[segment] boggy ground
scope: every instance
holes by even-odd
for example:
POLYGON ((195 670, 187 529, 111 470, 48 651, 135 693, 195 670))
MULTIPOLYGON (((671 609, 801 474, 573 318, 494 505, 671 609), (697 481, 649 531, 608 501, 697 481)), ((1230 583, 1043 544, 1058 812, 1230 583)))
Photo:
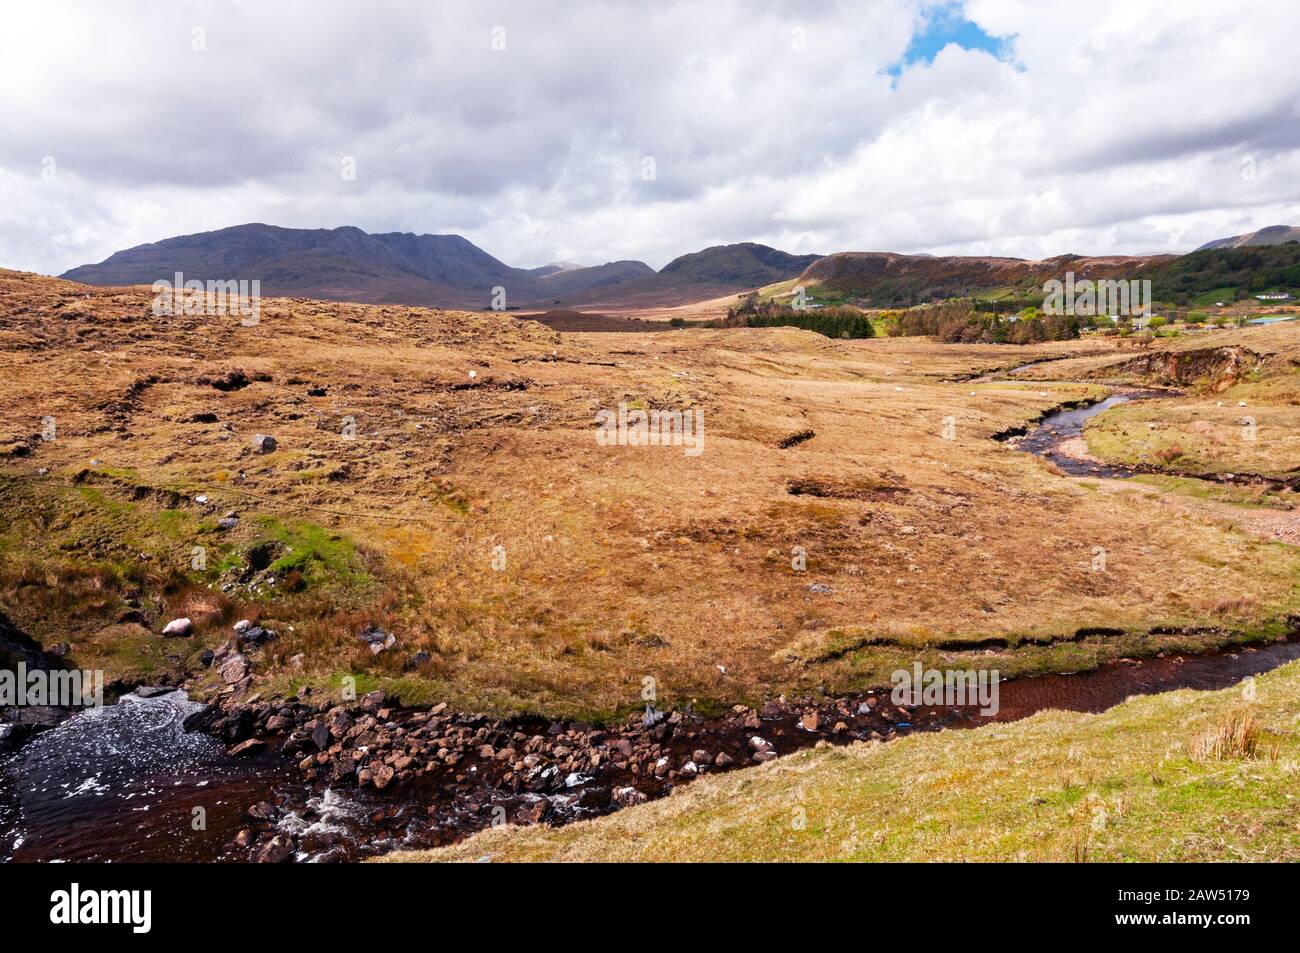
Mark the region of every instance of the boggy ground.
MULTIPOLYGON (((791 329, 678 330, 654 334, 562 334, 512 316, 268 299, 255 327, 231 317, 154 317, 148 289, 106 289, 0 271, 0 393, 9 412, 0 440, 0 600, 18 625, 47 645, 69 643, 68 660, 129 684, 186 680, 196 695, 284 697, 309 686, 318 697, 382 687, 407 703, 446 702, 455 710, 602 720, 657 698, 661 707, 708 711, 789 694, 878 686, 911 661, 1021 673, 1088 668, 1108 658, 1278 635, 1299 605, 1295 546, 1231 515, 1255 502, 1133 482, 1066 479, 1038 460, 991 439, 1064 403, 1101 397, 1111 380, 1159 376, 1116 368, 1137 353, 1101 338, 1029 347, 939 345, 924 339, 838 341, 791 329), (595 413, 618 406, 704 411, 704 453, 688 457, 680 447, 599 446, 595 413), (276 633, 233 679, 204 663, 244 617, 276 633), (163 624, 182 615, 196 623, 190 637, 162 638, 163 624), (396 637, 376 655, 359 636, 370 625, 396 637), (276 438, 270 453, 251 445, 259 433, 276 438), (1011 379, 998 372, 1049 357, 1011 379)), ((1196 336, 1268 356, 1270 374, 1293 374, 1300 331, 1277 326, 1196 336)), ((1281 402, 1260 432, 1296 431, 1294 405, 1281 402)), ((1294 494, 1268 491, 1270 512, 1291 513, 1294 494)))

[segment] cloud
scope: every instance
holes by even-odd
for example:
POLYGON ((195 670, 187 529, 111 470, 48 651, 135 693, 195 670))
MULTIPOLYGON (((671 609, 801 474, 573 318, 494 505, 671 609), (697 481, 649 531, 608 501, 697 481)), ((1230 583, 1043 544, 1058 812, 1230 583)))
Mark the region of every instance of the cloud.
POLYGON ((56 273, 142 242, 249 221, 308 227, 354 224, 371 231, 457 232, 513 265, 640 258, 657 267, 679 254, 718 242, 756 240, 799 252, 862 249, 1020 255, 1167 251, 1271 223, 1300 221, 1300 64, 1287 45, 1300 31, 1300 10, 1284 3, 1095 3, 1088 6, 1004 0, 788 3, 429 3, 373 0, 364 5, 234 2, 100 4, 56 1, 15 7, 0 34, 0 265, 56 273))

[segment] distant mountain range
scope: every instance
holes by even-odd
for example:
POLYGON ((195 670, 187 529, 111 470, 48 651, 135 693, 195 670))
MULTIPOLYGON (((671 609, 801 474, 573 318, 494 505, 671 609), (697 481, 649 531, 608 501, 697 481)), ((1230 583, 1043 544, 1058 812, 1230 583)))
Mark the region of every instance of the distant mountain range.
POLYGON ((170 239, 117 252, 101 263, 74 268, 61 277, 96 285, 149 284, 181 272, 190 280, 260 279, 263 295, 475 309, 490 307, 496 287, 505 288, 507 307, 533 311, 581 308, 589 310, 671 307, 768 287, 768 294, 788 294, 795 281, 823 301, 848 301, 878 307, 900 307, 957 296, 1026 297, 1046 279, 1073 272, 1078 279, 1152 278, 1158 290, 1181 302, 1224 287, 1294 287, 1292 242, 1300 240, 1300 227, 1272 226, 1244 235, 1210 241, 1189 256, 1061 256, 1035 261, 1010 257, 910 255, 886 252, 844 252, 827 255, 794 255, 755 242, 714 246, 678 257, 657 272, 644 262, 623 260, 589 267, 561 261, 528 270, 509 266, 458 235, 370 234, 358 228, 296 229, 250 224, 170 239), (1252 249, 1254 258, 1269 252, 1268 261, 1236 260, 1252 249), (1226 250, 1234 260, 1220 260, 1226 250))
POLYGON ((1198 247, 1196 251, 1226 248, 1236 248, 1250 246, 1263 246, 1284 244, 1291 241, 1300 241, 1300 227, 1273 225, 1246 234, 1213 240, 1198 247))
POLYGON ((294 229, 261 224, 248 224, 141 245, 118 252, 101 263, 73 268, 61 277, 94 285, 150 284, 181 271, 187 280, 260 279, 262 294, 443 307, 488 308, 496 287, 505 288, 507 307, 539 308, 612 302, 665 306, 695 301, 794 277, 818 255, 795 256, 757 243, 718 246, 677 258, 658 273, 641 261, 617 261, 590 267, 561 262, 526 270, 507 265, 458 235, 370 234, 358 228, 294 229))

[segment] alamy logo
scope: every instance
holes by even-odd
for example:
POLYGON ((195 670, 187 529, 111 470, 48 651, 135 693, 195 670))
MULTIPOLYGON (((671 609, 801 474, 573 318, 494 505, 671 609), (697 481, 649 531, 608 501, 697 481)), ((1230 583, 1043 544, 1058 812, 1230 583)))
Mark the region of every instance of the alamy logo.
POLYGON ((0 707, 14 706, 103 707, 103 672, 99 670, 28 670, 26 664, 20 661, 15 670, 0 670, 0 707))
POLYGON ((1076 283, 1073 271, 1066 273, 1064 282, 1057 279, 1048 280, 1043 286, 1045 297, 1042 310, 1045 314, 1058 316, 1063 315, 1087 316, 1108 315, 1113 317, 1124 316, 1151 316, 1151 280, 1083 280, 1076 283))
POLYGON ((597 413, 597 441, 600 446, 680 446, 687 457, 696 457, 704 451, 704 415, 702 410, 629 410, 627 403, 620 403, 616 412, 605 409, 597 413))
POLYGON ((152 898, 150 890, 82 890, 75 881, 68 890, 58 890, 51 894, 50 922, 57 925, 71 925, 130 924, 135 934, 149 933, 151 928, 151 906, 152 898))
POLYGON ((248 280, 209 280, 205 283, 197 279, 185 280, 182 272, 175 272, 173 282, 162 278, 151 285, 155 296, 152 308, 154 316, 195 315, 220 316, 239 315, 244 326, 254 326, 260 322, 260 279, 248 280))
POLYGON ((924 669, 920 662, 915 662, 912 671, 901 669, 891 674, 892 691, 890 700, 896 705, 951 707, 979 706, 979 714, 992 717, 999 711, 999 670, 950 670, 924 669))

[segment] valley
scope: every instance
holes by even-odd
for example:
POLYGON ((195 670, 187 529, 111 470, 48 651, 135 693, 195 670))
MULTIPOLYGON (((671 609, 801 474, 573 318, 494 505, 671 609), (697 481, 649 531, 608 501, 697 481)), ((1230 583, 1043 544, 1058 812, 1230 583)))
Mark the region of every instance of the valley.
MULTIPOLYGON (((916 336, 841 340, 791 328, 695 327, 573 333, 507 314, 265 297, 257 325, 201 315, 154 315, 148 287, 106 287, 0 271, 0 384, 12 413, 0 441, 0 598, 15 627, 76 666, 102 670, 114 691, 178 685, 209 714, 205 732, 245 757, 271 758, 294 779, 273 819, 230 821, 251 830, 245 847, 222 843, 221 856, 280 858, 278 818, 330 790, 402 805, 390 822, 451 796, 461 837, 494 817, 467 772, 490 746, 493 784, 519 824, 532 794, 551 796, 621 735, 630 745, 591 796, 599 814, 636 771, 654 796, 724 780, 692 781, 693 733, 723 724, 736 777, 770 778, 826 757, 748 769, 747 720, 782 727, 781 755, 817 740, 886 749, 976 744, 912 719, 855 717, 856 702, 905 667, 996 669, 1004 680, 1113 669, 1227 650, 1232 658, 1285 650, 1299 614, 1295 439, 1300 402, 1300 335, 1294 322, 1219 329, 1145 344, 1100 335, 1029 345, 951 345, 916 336), (692 457, 679 446, 601 445, 596 415, 619 406, 703 414, 703 453, 692 457), (1079 474, 1005 438, 1019 431, 1059 429, 1052 414, 1121 393, 1162 393, 1104 410, 1070 431, 1098 469, 1079 474), (431 727, 408 745, 412 714, 431 727), (1241 439, 1242 416, 1254 418, 1254 440, 1241 439), (182 635, 162 634, 177 619, 190 620, 182 635)), ((658 818, 685 802, 676 796, 614 815, 658 818)), ((1063 715, 1026 721, 1025 732, 1064 729, 1063 715)))

